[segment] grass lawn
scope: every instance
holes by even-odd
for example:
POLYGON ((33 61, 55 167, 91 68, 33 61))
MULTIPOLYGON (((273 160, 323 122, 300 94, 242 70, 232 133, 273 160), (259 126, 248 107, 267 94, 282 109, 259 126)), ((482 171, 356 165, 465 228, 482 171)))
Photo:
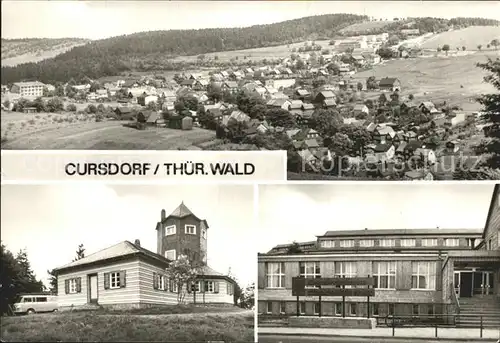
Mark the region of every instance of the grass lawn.
POLYGON ((11 317, 3 317, 1 321, 1 335, 3 340, 10 341, 37 342, 114 342, 127 341, 156 342, 189 342, 212 341, 239 342, 254 342, 254 311, 242 311, 241 309, 200 307, 181 307, 175 306, 170 308, 123 311, 67 312, 11 317))
POLYGON ((199 150, 198 144, 216 139, 214 131, 197 128, 187 131, 164 128, 149 127, 145 130, 139 130, 124 126, 126 122, 111 120, 112 121, 97 122, 90 116, 70 113, 56 114, 47 113, 27 114, 12 112, 2 112, 1 120, 2 132, 2 149, 18 150, 23 149, 78 149, 101 150, 199 150))

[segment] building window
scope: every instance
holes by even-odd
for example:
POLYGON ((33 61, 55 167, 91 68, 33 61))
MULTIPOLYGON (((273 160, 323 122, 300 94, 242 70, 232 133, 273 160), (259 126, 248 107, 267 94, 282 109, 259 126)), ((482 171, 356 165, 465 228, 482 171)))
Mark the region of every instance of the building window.
POLYGON ((166 288, 167 280, 166 276, 162 275, 156 275, 157 279, 157 283, 159 291, 160 290, 165 290, 166 288))
MULTIPOLYGON (((299 265, 299 271, 300 277, 307 278, 319 278, 321 277, 320 264, 319 262, 300 262, 299 265)), ((313 288, 316 286, 305 286, 308 288, 313 288)))
POLYGON ((272 302, 267 302, 267 307, 266 312, 269 314, 273 313, 272 312, 272 302))
POLYGON ((415 244, 415 239, 401 239, 401 246, 404 247, 415 247, 416 243, 415 244))
POLYGON ((320 307, 319 302, 315 302, 314 305, 314 314, 318 315, 320 310, 320 307))
POLYGON ((360 247, 373 247, 374 245, 374 240, 370 240, 364 239, 359 241, 360 247))
POLYGON ((382 289, 395 289, 396 269, 396 262, 383 262, 373 262, 373 269, 375 280, 375 288, 382 289))
POLYGON ((286 302, 280 302, 280 314, 285 314, 286 312, 286 302))
POLYGON ((176 250, 174 249, 170 250, 167 250, 165 253, 165 257, 168 259, 172 260, 176 260, 176 250))
POLYGON ((194 225, 185 225, 185 234, 196 235, 196 226, 194 225))
POLYGON ((388 307, 388 315, 393 316, 394 316, 395 311, 395 307, 394 304, 389 304, 388 307))
POLYGON ((300 310, 300 314, 305 314, 306 312, 306 303, 304 302, 300 302, 300 306, 298 307, 300 307, 299 312, 300 310))
POLYGON ((320 241, 320 246, 324 248, 331 248, 335 247, 335 241, 333 240, 324 240, 320 241))
POLYGON ((428 306, 428 315, 432 315, 430 316, 434 315, 434 305, 430 304, 428 306))
POLYGON ((267 287, 270 288, 284 288, 285 284, 285 264, 281 262, 282 263, 267 263, 267 287))
POLYGON ((177 283, 172 281, 171 288, 171 292, 176 293, 178 293, 178 285, 177 283))
POLYGON ((202 238, 205 239, 206 239, 206 232, 207 234, 206 229, 202 229, 201 232, 202 238))
POLYGON ((459 246, 459 239, 453 238, 451 239, 445 239, 445 246, 450 247, 455 247, 459 246))
POLYGON ((113 289, 120 288, 120 272, 111 272, 110 275, 110 288, 113 289))
POLYGON ((357 304, 355 303, 351 303, 350 306, 350 315, 352 316, 356 316, 357 312, 357 304))
POLYGON ((167 226, 165 229, 165 235, 167 236, 171 235, 175 235, 176 233, 176 226, 174 225, 170 225, 172 226, 167 226))
POLYGON ((423 246, 428 247, 432 246, 436 246, 438 245, 437 243, 437 239, 422 239, 421 244, 423 246))
MULTIPOLYGON (((345 278, 355 277, 357 273, 356 267, 356 263, 354 262, 335 262, 334 269, 334 276, 337 277, 347 277, 345 278)), ((353 287, 351 286, 344 286, 347 288, 353 287)))
POLYGON ((355 247, 354 246, 354 240, 340 240, 340 247, 345 248, 355 247))
POLYGON ((435 276, 436 266, 435 262, 412 262, 412 289, 422 289, 435 290, 435 276))
POLYGON ((374 316, 378 316, 379 314, 379 304, 377 303, 373 303, 372 306, 372 313, 374 316))
POLYGON ((77 293, 77 279, 70 279, 69 282, 69 292, 70 294, 77 293))
POLYGON ((380 246, 383 247, 394 247, 395 245, 395 240, 393 239, 381 239, 379 243, 380 246))
POLYGON ((493 250, 492 247, 492 239, 489 239, 488 242, 487 246, 488 244, 487 250, 493 250))
POLYGON ((419 315, 419 306, 418 304, 414 304, 413 307, 412 311, 413 315, 419 315))
POLYGON ((213 293, 214 291, 214 282, 212 281, 205 281, 205 292, 213 293))
POLYGON ((335 315, 342 315, 342 303, 335 303, 335 315))

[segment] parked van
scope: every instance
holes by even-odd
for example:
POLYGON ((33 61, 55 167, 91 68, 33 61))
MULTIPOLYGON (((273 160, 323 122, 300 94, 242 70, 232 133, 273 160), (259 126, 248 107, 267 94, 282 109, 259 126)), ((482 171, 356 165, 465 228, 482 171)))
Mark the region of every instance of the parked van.
POLYGON ((26 295, 21 295, 19 301, 15 303, 13 309, 16 314, 31 314, 45 312, 53 312, 57 311, 58 307, 57 300, 57 296, 52 295, 34 294, 28 294, 26 295))

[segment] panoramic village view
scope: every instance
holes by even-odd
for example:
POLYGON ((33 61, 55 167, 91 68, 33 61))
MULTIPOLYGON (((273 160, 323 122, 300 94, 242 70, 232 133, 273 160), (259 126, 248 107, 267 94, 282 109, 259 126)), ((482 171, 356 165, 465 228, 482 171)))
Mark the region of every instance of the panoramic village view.
POLYGON ((289 179, 424 180, 500 179, 498 151, 498 92, 500 29, 498 20, 482 18, 380 18, 355 14, 327 14, 246 28, 161 31, 144 32, 92 41, 84 39, 2 39, 2 149, 263 150, 287 150, 289 179))

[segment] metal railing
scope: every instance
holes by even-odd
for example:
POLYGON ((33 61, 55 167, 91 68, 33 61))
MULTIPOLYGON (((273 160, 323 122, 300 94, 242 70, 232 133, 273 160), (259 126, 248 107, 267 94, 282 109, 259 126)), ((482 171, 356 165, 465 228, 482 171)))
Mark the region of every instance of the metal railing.
POLYGON ((483 339, 483 331, 486 329, 497 329, 499 326, 489 326, 491 321, 500 323, 500 313, 498 314, 466 315, 462 314, 410 315, 404 315, 400 316, 396 315, 389 315, 377 318, 377 325, 385 325, 388 327, 392 328, 392 336, 395 336, 396 327, 402 328, 407 327, 433 327, 435 331, 435 337, 438 338, 438 328, 454 328, 459 327, 464 328, 479 329, 479 337, 483 339), (460 322, 465 320, 470 322, 462 324, 460 322))

